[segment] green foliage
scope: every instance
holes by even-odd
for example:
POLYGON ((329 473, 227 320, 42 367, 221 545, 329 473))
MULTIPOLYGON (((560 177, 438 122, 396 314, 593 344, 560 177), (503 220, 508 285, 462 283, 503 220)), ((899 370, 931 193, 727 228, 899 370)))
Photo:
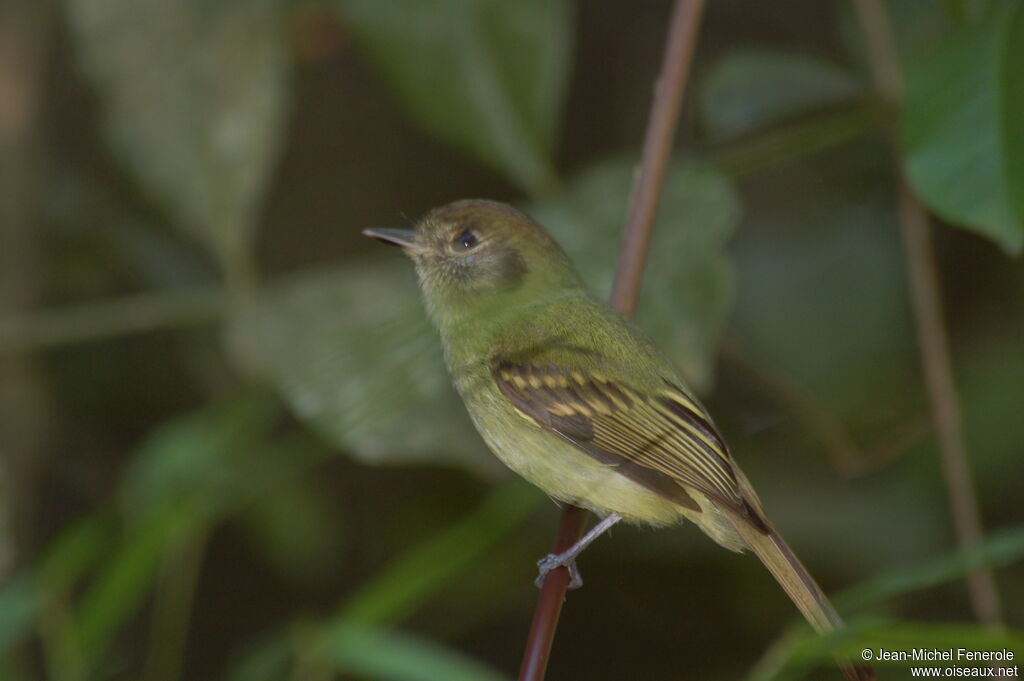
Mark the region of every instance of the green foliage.
MULTIPOLYGON (((756 675, 749 677, 749 681, 765 679, 796 679, 813 666, 830 666, 833 652, 859 659, 864 649, 906 651, 918 648, 945 650, 965 649, 983 651, 998 651, 1005 648, 1015 652, 1015 656, 1024 651, 1024 631, 1009 629, 993 629, 970 624, 948 623, 937 624, 870 618, 849 622, 848 630, 841 635, 804 637, 797 640, 789 654, 788 666, 771 675, 756 675)), ((940 666, 901 661, 879 662, 874 665, 898 667, 902 673, 908 673, 911 666, 940 666)), ((961 662, 960 666, 970 666, 961 662)))
POLYGON ((4 658, 3 654, 24 637, 31 627, 37 612, 36 596, 30 576, 22 574, 8 579, 0 588, 0 661, 4 658))
POLYGON ((1008 252, 1018 254, 1024 244, 1024 124, 1024 83, 1020 76, 1024 68, 1024 4, 1017 2, 998 3, 984 20, 952 32, 940 44, 915 61, 908 72, 906 102, 902 123, 903 143, 906 149, 906 173, 914 188, 933 211, 945 220, 974 230, 998 242, 1008 252))
POLYGON ((941 556, 902 569, 892 570, 848 589, 834 599, 837 607, 845 611, 850 611, 887 600, 900 595, 933 587, 959 578, 985 565, 999 567, 1012 564, 1024 558, 1024 526, 1003 528, 990 534, 984 541, 972 548, 941 556))
POLYGON ((505 681, 511 678, 426 639, 398 632, 359 627, 348 627, 333 631, 322 642, 326 656, 336 670, 385 681, 505 681))
POLYGON ((376 626, 402 619, 413 609, 421 605, 455 575, 483 561, 484 554, 521 521, 536 504, 536 493, 525 488, 521 482, 515 481, 498 488, 479 508, 446 530, 398 557, 350 596, 336 617, 337 626, 376 626))
MULTIPOLYGON (((862 649, 910 650, 916 648, 999 650, 1005 647, 1015 651, 1017 657, 1024 653, 1024 631, 995 629, 976 624, 897 621, 868 616, 847 617, 847 632, 823 637, 813 634, 802 621, 792 627, 776 641, 765 658, 748 676, 748 681, 799 678, 807 668, 817 665, 831 665, 830 656, 837 651, 859 660, 862 649)), ((927 559, 910 566, 890 570, 840 593, 834 600, 840 611, 847 613, 960 578, 984 565, 1000 566, 1018 562, 1024 554, 1024 526, 999 530, 975 547, 927 559)), ((907 667, 907 663, 890 663, 907 667)))
POLYGON ((237 502, 237 492, 242 483, 238 470, 252 462, 255 448, 265 440, 274 424, 277 404, 269 395, 253 392, 241 394, 217 403, 197 413, 187 415, 166 424, 148 437, 123 478, 120 490, 123 507, 130 516, 144 516, 149 511, 180 503, 191 505, 210 515, 223 511, 226 505, 237 502))
POLYGON ((426 318, 410 263, 397 252, 389 257, 323 272, 307 273, 262 292, 259 298, 236 310, 227 327, 228 346, 243 369, 280 389, 296 414, 351 454, 368 463, 429 461, 460 463, 476 471, 495 471, 493 461, 472 427, 446 375, 438 341, 426 318))
MULTIPOLYGON (((989 0, 951 0, 947 2, 922 2, 918 0, 889 0, 884 4, 895 39, 895 48, 904 70, 915 57, 931 47, 956 26, 963 23, 965 16, 952 17, 952 9, 957 5, 963 6, 972 5, 975 11, 989 0)), ((860 66, 865 75, 869 72, 866 37, 859 21, 854 3, 843 3, 839 8, 839 32, 847 51, 860 66)))
POLYGON ((864 87, 848 70, 813 56, 766 49, 742 49, 726 53, 716 60, 701 79, 697 95, 702 122, 710 135, 717 137, 735 136, 789 117, 843 104, 865 96, 864 87))
POLYGON ((275 485, 243 511, 241 519, 256 546, 262 549, 271 565, 285 578, 297 584, 322 582, 331 576, 344 556, 347 529, 344 525, 344 518, 334 497, 334 490, 305 477, 298 477, 288 483, 275 485))
POLYGON ((349 26, 354 30, 366 53, 413 116, 423 127, 496 169, 534 195, 550 192, 556 181, 552 159, 570 65, 572 10, 569 0, 528 0, 510 3, 499 0, 444 0, 434 3, 405 0, 381 3, 374 0, 336 0, 349 26))
POLYGON ((265 186, 280 144, 287 105, 287 61, 278 3, 273 0, 223 0, 218 2, 143 0, 127 3, 116 0, 66 1, 65 6, 81 66, 101 97, 104 128, 113 152, 177 225, 208 246, 229 270, 245 268, 251 246, 251 233, 265 186))
POLYGON ((842 414, 868 403, 888 405, 903 394, 895 388, 904 380, 903 369, 910 360, 912 330, 909 323, 894 209, 885 197, 858 187, 856 179, 878 171, 876 166, 863 167, 863 156, 852 150, 842 157, 852 181, 843 186, 819 186, 816 172, 829 173, 834 166, 824 161, 809 172, 782 173, 770 184, 780 189, 762 203, 760 212, 750 216, 733 250, 742 274, 734 324, 756 361, 782 367, 806 384, 842 414), (824 354, 804 352, 807 338, 830 349, 824 354), (799 198, 786 194, 782 187, 790 188, 799 198), (891 390, 879 390, 880 385, 891 385, 891 390))
MULTIPOLYGON (((305 126, 339 67, 371 65, 411 123, 522 189, 515 200, 556 235, 599 297, 611 286, 639 149, 610 149, 649 103, 623 96, 607 61, 645 83, 655 80, 633 37, 661 41, 663 26, 625 25, 577 42, 575 29, 596 31, 604 16, 577 16, 570 0, 298 3, 285 0, 65 0, 55 40, 71 40, 53 73, 95 98, 96 120, 48 142, 38 203, 48 206, 31 261, 53 266, 27 293, 85 305, 43 310, 13 325, 0 308, 0 355, 36 350, 41 382, 53 391, 53 489, 41 496, 31 524, 40 536, 0 586, 0 663, 4 677, 28 680, 38 651, 49 677, 73 681, 152 676, 145 681, 172 681, 177 669, 209 668, 195 639, 223 627, 217 607, 228 583, 241 583, 263 619, 227 641, 236 662, 208 674, 237 681, 343 677, 419 681, 507 678, 473 655, 507 655, 507 628, 524 629, 533 564, 551 539, 548 523, 528 523, 541 495, 514 480, 481 497, 477 479, 501 475, 452 390, 407 259, 357 242, 360 224, 343 201, 313 215, 334 229, 308 239, 284 181, 268 193, 271 177, 320 175, 327 154, 361 162, 332 132, 347 120, 305 126), (586 92, 562 120, 573 71, 586 92), (160 288, 109 302, 96 295, 154 285, 160 288), (115 409, 106 392, 129 382, 131 399, 115 409), (295 230, 256 243, 258 224, 295 230), (239 563, 234 543, 238 530, 255 550, 239 563), (256 282, 259 269, 288 274, 256 282), (220 550, 219 568, 201 563, 220 550)), ((862 36, 846 8, 837 27, 852 59, 794 52, 791 45, 740 46, 696 67, 696 135, 683 138, 702 158, 674 156, 666 178, 637 317, 702 393, 712 394, 723 428, 780 521, 835 583, 854 581, 836 602, 854 616, 846 635, 821 639, 796 626, 773 645, 750 678, 791 678, 814 673, 835 649, 1022 646, 1020 629, 992 632, 964 622, 944 590, 973 568, 997 567, 1009 601, 1020 596, 1024 534, 1010 493, 1020 475, 1021 295, 1019 267, 952 234, 956 259, 939 260, 949 278, 948 308, 968 436, 987 513, 1003 525, 970 551, 948 552, 942 494, 927 432, 900 440, 927 413, 919 383, 889 162, 879 134, 898 118, 909 181, 935 216, 1019 252, 1024 244, 1024 125, 1024 2, 887 2, 906 73, 906 101, 880 105, 868 93, 862 36), (868 479, 842 482, 818 456, 835 441, 857 451, 868 479), (719 345, 730 337, 723 385, 715 385, 719 345)), ((613 556, 639 590, 654 575, 643 597, 591 580, 569 610, 597 635, 614 625, 620 654, 655 665, 673 651, 640 651, 620 628, 641 636, 682 626, 675 607, 664 621, 646 598, 700 597, 693 584, 715 583, 712 604, 692 600, 708 630, 729 627, 736 641, 779 620, 750 617, 753 585, 715 547, 697 551, 665 534, 624 533, 647 551, 613 556), (647 557, 673 560, 684 553, 687 573, 661 578, 647 557)), ((389 162, 422 166, 423 186, 386 185, 367 205, 420 208, 471 191, 448 180, 444 146, 432 145, 429 165, 412 149, 374 149, 389 162)), ((742 675, 746 658, 730 652, 715 678, 742 675)), ((60 125, 80 118, 58 98, 46 103, 60 125)), ((368 106, 353 87, 345 90, 345 112, 368 106)), ((361 167, 359 194, 373 192, 375 175, 361 167)), ((602 543, 583 569, 599 567, 602 543)), ((705 44, 737 44, 730 33, 705 44)))
POLYGON ((118 546, 105 558, 99 573, 87 588, 81 599, 74 622, 77 647, 82 651, 87 666, 95 665, 116 633, 142 604, 150 590, 162 558, 179 550, 186 538, 199 532, 200 516, 188 508, 165 507, 145 515, 126 531, 118 546))
POLYGON ((320 623, 305 622, 298 631, 274 636, 252 649, 235 664, 230 678, 236 681, 259 681, 278 677, 292 658, 315 667, 333 665, 340 671, 362 671, 374 678, 419 679, 412 664, 420 654, 431 675, 448 670, 455 675, 479 667, 425 644, 418 644, 414 638, 385 628, 397 624, 438 596, 443 588, 468 570, 495 569, 488 565, 487 555, 519 525, 536 505, 537 493, 519 480, 498 487, 475 509, 450 526, 397 556, 351 594, 331 617, 320 623), (370 646, 383 654, 394 645, 393 653, 404 661, 396 667, 364 658, 352 640, 360 641, 366 635, 370 646))

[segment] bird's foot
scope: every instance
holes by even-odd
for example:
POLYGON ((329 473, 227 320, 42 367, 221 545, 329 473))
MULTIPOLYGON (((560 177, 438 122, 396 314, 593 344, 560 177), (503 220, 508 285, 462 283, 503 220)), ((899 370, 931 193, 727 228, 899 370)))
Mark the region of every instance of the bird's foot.
POLYGON ((559 567, 564 567, 569 571, 570 579, 568 586, 569 589, 576 589, 582 586, 583 582, 578 568, 576 564, 576 558, 577 552, 570 550, 559 554, 549 554, 537 561, 538 569, 539 574, 535 580, 535 584, 538 588, 542 587, 549 572, 559 567))

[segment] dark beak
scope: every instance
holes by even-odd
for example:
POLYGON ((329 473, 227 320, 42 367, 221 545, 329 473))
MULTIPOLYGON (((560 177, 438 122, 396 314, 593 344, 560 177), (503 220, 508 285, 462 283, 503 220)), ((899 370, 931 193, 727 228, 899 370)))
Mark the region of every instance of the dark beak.
POLYGON ((405 250, 415 250, 417 247, 415 240, 415 231, 410 229, 382 228, 371 228, 363 230, 362 234, 388 244, 399 246, 405 250))

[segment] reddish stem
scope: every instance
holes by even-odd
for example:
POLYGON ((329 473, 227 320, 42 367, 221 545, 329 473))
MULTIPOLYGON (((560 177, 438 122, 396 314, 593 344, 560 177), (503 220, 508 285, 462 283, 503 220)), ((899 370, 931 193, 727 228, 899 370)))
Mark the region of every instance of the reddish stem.
MULTIPOLYGON (((625 315, 631 317, 635 309, 650 241, 650 237, 665 173, 671 153, 682 97, 693 57, 704 0, 677 0, 672 13, 666 46, 645 137, 641 163, 631 202, 610 304, 625 315)), ((519 676, 520 681, 543 681, 569 578, 566 568, 558 568, 548 573, 541 589, 527 641, 519 676)), ((580 537, 586 522, 586 512, 574 506, 566 506, 552 551, 559 554, 571 547, 580 537)))

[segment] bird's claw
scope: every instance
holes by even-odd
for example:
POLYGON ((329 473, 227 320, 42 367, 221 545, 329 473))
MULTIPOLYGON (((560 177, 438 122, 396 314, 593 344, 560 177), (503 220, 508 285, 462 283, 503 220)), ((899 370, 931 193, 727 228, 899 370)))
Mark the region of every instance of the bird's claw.
POLYGON ((576 589, 581 587, 583 583, 574 555, 560 554, 551 553, 537 561, 538 569, 539 574, 535 580, 535 584, 538 588, 542 587, 549 572, 559 567, 564 567, 569 571, 570 579, 567 589, 576 589))

